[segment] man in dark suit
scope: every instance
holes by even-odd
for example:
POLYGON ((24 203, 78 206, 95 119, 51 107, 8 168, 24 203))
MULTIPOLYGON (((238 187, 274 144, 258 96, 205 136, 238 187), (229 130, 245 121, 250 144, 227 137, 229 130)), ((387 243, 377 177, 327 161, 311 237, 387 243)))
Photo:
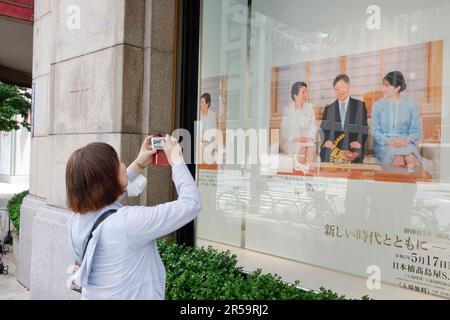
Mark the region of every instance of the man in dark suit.
POLYGON ((365 146, 369 132, 367 116, 367 110, 364 102, 354 99, 350 97, 350 80, 347 75, 343 74, 337 77, 334 81, 333 86, 335 90, 337 99, 334 103, 326 107, 322 119, 321 128, 323 140, 323 144, 321 150, 321 158, 322 162, 330 162, 332 158, 336 155, 336 151, 343 153, 354 155, 349 159, 353 163, 363 163, 365 155, 365 146))

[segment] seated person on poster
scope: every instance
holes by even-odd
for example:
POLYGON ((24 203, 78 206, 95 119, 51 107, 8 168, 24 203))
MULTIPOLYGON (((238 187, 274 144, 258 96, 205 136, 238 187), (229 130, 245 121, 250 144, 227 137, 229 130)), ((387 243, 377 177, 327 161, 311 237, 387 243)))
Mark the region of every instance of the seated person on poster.
POLYGON ((368 138, 369 130, 367 116, 367 110, 364 102, 352 98, 350 95, 351 86, 349 77, 343 73, 334 80, 333 85, 337 99, 334 103, 326 107, 322 118, 321 131, 324 142, 321 149, 321 162, 335 162, 335 154, 343 154, 345 159, 340 159, 348 163, 363 163, 365 156, 365 145, 368 138))
POLYGON ((421 122, 421 117, 418 106, 414 100, 404 97, 401 93, 405 91, 407 87, 405 78, 401 72, 395 71, 387 74, 383 81, 383 88, 384 98, 375 102, 372 115, 372 131, 375 141, 375 148, 374 148, 376 159, 383 164, 389 164, 397 166, 408 166, 408 168, 414 168, 422 165, 423 159, 419 152, 417 145, 422 135, 421 122))
POLYGON ((317 151, 315 143, 317 131, 316 116, 312 103, 307 103, 307 85, 303 82, 297 82, 292 86, 291 95, 293 102, 284 109, 281 127, 281 132, 283 140, 283 148, 284 152, 290 155, 297 156, 297 161, 302 164, 316 162, 317 151))
POLYGON ((202 162, 209 164, 215 163, 215 159, 217 148, 217 137, 218 133, 217 124, 217 116, 215 112, 211 110, 211 95, 208 93, 206 93, 201 96, 200 103, 200 110, 201 132, 202 136, 201 137, 202 144, 201 144, 203 156, 202 154, 202 162))

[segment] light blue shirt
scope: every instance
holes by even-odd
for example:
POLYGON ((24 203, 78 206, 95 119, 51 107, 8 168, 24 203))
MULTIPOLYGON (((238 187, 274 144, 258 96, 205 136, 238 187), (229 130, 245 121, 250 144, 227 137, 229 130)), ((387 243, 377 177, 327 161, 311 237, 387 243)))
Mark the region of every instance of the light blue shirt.
MULTIPOLYGON (((105 220, 95 231, 86 251, 85 257, 76 278, 83 288, 82 299, 93 300, 163 300, 165 295, 165 269, 157 249, 156 240, 177 230, 196 218, 201 210, 201 200, 199 191, 193 178, 185 164, 178 164, 172 170, 172 178, 178 192, 178 200, 153 207, 135 206, 122 206, 117 202, 98 211, 84 215, 74 214, 68 222, 68 236, 69 246, 76 261, 80 261, 91 230, 95 222, 102 213, 110 209, 117 209, 118 211, 105 220)), ((137 176, 131 176, 134 180, 137 176)))

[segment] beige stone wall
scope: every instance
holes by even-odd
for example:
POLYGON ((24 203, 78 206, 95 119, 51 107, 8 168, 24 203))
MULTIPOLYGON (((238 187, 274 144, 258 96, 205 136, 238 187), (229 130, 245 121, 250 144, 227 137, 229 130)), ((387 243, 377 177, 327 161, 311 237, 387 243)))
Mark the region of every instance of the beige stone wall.
MULTIPOLYGON (((21 241, 21 256, 19 266, 19 280, 31 288, 33 298, 74 298, 65 290, 63 282, 65 269, 71 260, 65 244, 65 222, 71 214, 66 210, 65 181, 65 167, 70 154, 78 148, 92 142, 106 142, 115 147, 122 161, 129 164, 133 161, 145 136, 152 132, 171 133, 173 129, 174 60, 176 23, 176 0, 36 0, 35 9, 33 76, 35 91, 35 135, 32 140, 30 184, 30 199, 25 202, 22 223, 29 226, 24 237, 28 241, 21 241), (79 7, 80 29, 73 29, 72 10, 74 5, 79 7)), ((129 200, 129 204, 155 204, 170 200, 170 171, 166 169, 150 169, 148 173, 149 183, 148 191, 139 199, 129 200)))

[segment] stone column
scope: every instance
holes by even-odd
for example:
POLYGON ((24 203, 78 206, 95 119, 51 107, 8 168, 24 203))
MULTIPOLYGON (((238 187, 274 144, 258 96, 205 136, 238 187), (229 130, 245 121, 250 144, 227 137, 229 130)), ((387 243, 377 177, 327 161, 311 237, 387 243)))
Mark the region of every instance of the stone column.
MULTIPOLYGON (((24 232, 21 237, 19 281, 31 289, 32 299, 79 299, 78 295, 71 292, 65 286, 67 267, 74 262, 67 245, 66 224, 71 214, 66 208, 65 183, 65 167, 70 154, 78 148, 92 142, 106 142, 115 147, 122 161, 129 164, 133 161, 145 136, 154 131, 171 132, 173 124, 173 45, 166 45, 174 42, 176 13, 174 0, 35 0, 35 21, 33 82, 35 89, 35 135, 32 140, 32 153, 30 181, 30 195, 23 203, 21 221, 24 232)), ((150 184, 149 191, 139 199, 128 200, 127 204, 153 204, 169 200, 170 174, 168 169, 152 171, 148 173, 150 184)))

